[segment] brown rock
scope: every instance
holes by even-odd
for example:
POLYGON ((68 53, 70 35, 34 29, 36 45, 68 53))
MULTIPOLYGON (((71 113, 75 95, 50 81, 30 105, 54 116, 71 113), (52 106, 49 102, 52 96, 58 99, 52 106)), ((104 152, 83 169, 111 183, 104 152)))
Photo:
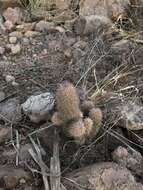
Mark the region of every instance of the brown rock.
POLYGON ((3 142, 8 141, 11 137, 11 129, 9 128, 0 127, 0 143, 5 143, 3 142))
MULTIPOLYGON (((29 144, 24 144, 26 145, 21 145, 19 151, 19 162, 25 162, 23 161, 29 162, 27 161, 31 160, 31 155, 30 155, 28 150, 32 148, 33 147, 29 144)), ((9 160, 7 161, 12 160, 10 161, 15 162, 15 159, 17 154, 17 150, 10 148, 12 149, 5 149, 1 155, 1 156, 0 158, 4 160, 9 160)))
POLYGON ((18 182, 16 177, 14 176, 4 176, 3 178, 6 189, 11 189, 15 188, 18 182))
POLYGON ((19 168, 16 169, 12 167, 6 166, 1 165, 0 168, 0 178, 1 182, 2 180, 4 181, 4 185, 6 189, 12 189, 16 187, 19 182, 20 179, 22 178, 26 180, 27 181, 28 181, 32 178, 31 177, 28 172, 24 171, 23 169, 19 168))
POLYGON ((139 176, 142 176, 143 174, 143 158, 140 152, 135 151, 137 150, 132 149, 119 146, 117 149, 116 148, 112 154, 112 157, 114 161, 123 166, 127 168, 133 172, 135 174, 139 176))
POLYGON ((81 189, 96 190, 122 190, 143 190, 143 186, 135 181, 135 179, 129 170, 114 163, 110 162, 104 163, 98 163, 75 171, 70 173, 66 175, 64 180, 63 181, 64 186, 68 189, 72 189, 77 190, 81 189))

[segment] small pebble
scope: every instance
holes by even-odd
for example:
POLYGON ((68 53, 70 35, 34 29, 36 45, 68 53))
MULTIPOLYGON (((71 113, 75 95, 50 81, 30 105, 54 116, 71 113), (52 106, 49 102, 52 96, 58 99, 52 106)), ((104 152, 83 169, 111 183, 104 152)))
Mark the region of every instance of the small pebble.
POLYGON ((13 31, 15 32, 11 32, 9 35, 10 37, 14 37, 21 38, 23 37, 23 34, 22 33, 18 31, 13 31))
POLYGON ((46 55, 48 53, 47 49, 43 49, 41 54, 44 55, 46 55))
POLYGON ((72 54, 71 49, 66 49, 64 53, 64 54, 67 58, 71 58, 72 56, 72 54))
POLYGON ((56 26, 55 29, 61 33, 65 33, 65 29, 64 28, 60 26, 56 26))
POLYGON ((25 37, 25 38, 22 39, 23 45, 29 45, 29 39, 25 37))
POLYGON ((39 32, 33 31, 28 31, 26 32, 25 32, 24 36, 28 38, 30 38, 31 36, 31 38, 36 36, 40 34, 39 32))
POLYGON ((26 182, 27 181, 23 178, 21 178, 19 182, 22 184, 25 184, 26 182))
POLYGON ((19 52, 20 54, 21 48, 20 44, 16 44, 16 45, 11 46, 11 53, 14 55, 18 54, 19 52))
POLYGON ((20 86, 18 85, 20 84, 14 81, 12 81, 12 86, 16 87, 20 86))
POLYGON ((7 75, 6 74, 5 79, 7 83, 14 82, 15 81, 15 77, 11 75, 7 75))
POLYGON ((17 41, 17 37, 9 37, 9 42, 13 44, 15 44, 17 41))
POLYGON ((1 47, 0 48, 0 55, 3 55, 5 51, 5 48, 1 47))

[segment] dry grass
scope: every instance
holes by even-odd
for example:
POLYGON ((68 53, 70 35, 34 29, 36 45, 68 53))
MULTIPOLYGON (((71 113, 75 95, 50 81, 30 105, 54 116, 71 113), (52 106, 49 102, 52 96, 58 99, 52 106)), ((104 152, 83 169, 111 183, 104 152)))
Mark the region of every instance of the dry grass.
POLYGON ((61 183, 61 173, 60 168, 59 151, 59 139, 56 129, 55 131, 53 145, 53 156, 51 157, 50 168, 50 170, 44 162, 42 158, 42 152, 41 152, 43 149, 40 144, 39 140, 37 138, 37 142, 30 136, 29 135, 31 142, 33 148, 29 149, 29 152, 34 161, 37 163, 40 169, 40 171, 39 171, 36 169, 32 168, 28 165, 27 165, 31 172, 36 173, 34 172, 41 174, 42 176, 45 189, 46 190, 60 190, 62 185, 62 189, 64 189, 64 186, 61 183))

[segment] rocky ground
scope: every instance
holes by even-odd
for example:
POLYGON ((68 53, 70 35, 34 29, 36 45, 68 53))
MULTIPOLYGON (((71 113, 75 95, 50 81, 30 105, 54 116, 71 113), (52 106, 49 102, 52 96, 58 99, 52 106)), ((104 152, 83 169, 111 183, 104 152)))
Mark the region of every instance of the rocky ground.
POLYGON ((48 190, 49 182, 51 190, 68 189, 74 190, 83 189, 110 189, 114 190, 123 189, 143 189, 143 98, 143 90, 142 86, 143 74, 143 4, 142 0, 109 1, 102 0, 48 1, 44 5, 42 0, 40 4, 36 1, 33 7, 32 1, 0 0, 0 153, 0 190, 9 189, 23 190, 42 189, 48 190))

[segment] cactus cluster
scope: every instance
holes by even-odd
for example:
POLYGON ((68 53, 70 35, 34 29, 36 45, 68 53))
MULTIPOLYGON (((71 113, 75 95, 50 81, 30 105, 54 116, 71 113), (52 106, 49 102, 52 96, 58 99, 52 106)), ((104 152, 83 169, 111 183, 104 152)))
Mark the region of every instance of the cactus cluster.
POLYGON ((52 119, 53 124, 57 126, 62 126, 64 133, 68 136, 74 138, 77 143, 79 144, 83 144, 86 140, 94 137, 97 133, 102 123, 102 112, 100 108, 96 108, 93 102, 89 100, 85 100, 82 102, 80 102, 80 99, 76 89, 70 82, 65 82, 61 84, 57 90, 56 94, 56 98, 57 112, 54 113, 52 119))

